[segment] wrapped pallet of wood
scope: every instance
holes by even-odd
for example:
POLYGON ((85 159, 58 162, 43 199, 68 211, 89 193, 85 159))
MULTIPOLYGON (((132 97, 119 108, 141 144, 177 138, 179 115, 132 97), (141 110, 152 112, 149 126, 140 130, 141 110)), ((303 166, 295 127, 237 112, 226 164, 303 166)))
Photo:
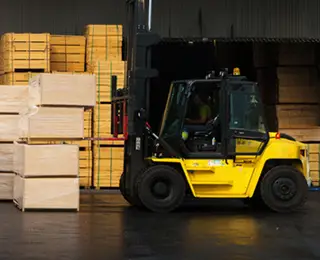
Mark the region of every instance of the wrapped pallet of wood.
POLYGON ((50 35, 50 65, 52 71, 67 72, 84 72, 85 66, 85 44, 86 40, 84 36, 68 35, 50 35))
POLYGON ((94 75, 80 74, 54 74, 42 73, 30 79, 29 86, 29 103, 31 106, 38 105, 44 106, 47 105, 74 106, 93 107, 96 102, 96 83, 94 75))
POLYGON ((15 176, 12 172, 0 172, 0 200, 12 200, 13 198, 14 179, 14 175, 15 176))
POLYGON ((14 168, 16 175, 14 178, 14 187, 13 194, 14 202, 21 210, 32 209, 68 209, 79 210, 79 180, 78 176, 79 166, 79 150, 77 145, 37 145, 15 144, 14 151, 14 168))
POLYGON ((0 88, 0 114, 18 114, 23 110, 27 103, 28 99, 28 86, 11 86, 1 85, 0 88))
POLYGON ((91 64, 98 60, 105 60, 122 61, 122 48, 123 30, 122 25, 104 25, 92 24, 86 26, 85 30, 86 44, 86 63, 91 64))
MULTIPOLYGON (((58 139, 62 140, 75 139, 84 139, 84 109, 80 107, 34 107, 33 110, 28 110, 28 112, 24 114, 21 114, 18 122, 19 128, 19 132, 20 138, 27 139, 58 139)), ((1 128, 0 131, 1 134, 1 128)))
POLYGON ((12 143, 0 143, 0 200, 12 200, 13 198, 13 185, 14 175, 13 170, 14 144, 12 143))
POLYGON ((50 72, 50 33, 42 33, 38 34, 30 33, 6 33, 1 36, 0 49, 0 55, 2 58, 0 61, 0 70, 1 74, 12 72, 19 70, 31 71, 35 70, 43 72, 50 72))
POLYGON ((309 156, 310 170, 310 174, 313 186, 319 186, 320 167, 320 144, 318 143, 314 143, 312 144, 308 144, 309 156))

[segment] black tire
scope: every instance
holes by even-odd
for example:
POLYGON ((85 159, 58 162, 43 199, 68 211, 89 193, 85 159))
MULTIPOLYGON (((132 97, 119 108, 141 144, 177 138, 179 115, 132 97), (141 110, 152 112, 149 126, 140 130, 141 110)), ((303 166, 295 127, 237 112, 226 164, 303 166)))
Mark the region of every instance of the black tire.
POLYGON ((260 184, 261 196, 266 205, 272 210, 277 212, 281 212, 285 213, 295 211, 303 206, 307 199, 308 190, 308 186, 305 177, 298 170, 291 166, 277 166, 268 171, 263 178, 260 184))
POLYGON ((132 192, 134 193, 134 195, 133 197, 126 194, 124 188, 124 174, 123 172, 120 178, 119 185, 119 187, 120 191, 124 199, 132 206, 142 207, 142 203, 141 203, 140 199, 139 199, 136 191, 132 192))
POLYGON ((139 197, 144 206, 151 211, 161 213, 169 212, 174 210, 179 207, 182 203, 184 199, 186 191, 186 184, 182 174, 177 171, 171 167, 162 165, 154 166, 149 168, 139 176, 137 184, 138 192, 139 197))

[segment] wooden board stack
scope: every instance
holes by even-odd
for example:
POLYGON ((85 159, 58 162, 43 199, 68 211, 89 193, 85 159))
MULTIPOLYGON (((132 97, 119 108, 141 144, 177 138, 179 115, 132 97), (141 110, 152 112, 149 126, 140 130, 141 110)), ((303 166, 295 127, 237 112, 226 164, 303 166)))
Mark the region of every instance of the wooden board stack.
MULTIPOLYGON (((87 71, 96 75, 97 91, 97 104, 94 110, 94 116, 93 133, 95 137, 111 137, 111 76, 117 76, 117 88, 123 88, 125 83, 125 76, 126 64, 122 59, 122 46, 123 30, 121 25, 87 25, 85 29, 86 43, 86 61, 87 71)), ((96 188, 105 187, 118 187, 119 181, 119 172, 122 173, 123 163, 123 159, 114 159, 122 156, 123 151, 123 142, 117 142, 120 147, 114 147, 115 151, 120 149, 122 152, 116 152, 110 154, 116 154, 115 157, 107 157, 103 154, 107 148, 113 150, 114 142, 96 141, 93 144, 94 173, 93 175, 94 179, 93 183, 96 188)))
POLYGON ((297 140, 305 142, 314 141, 320 141, 320 123, 318 114, 319 106, 319 90, 320 81, 317 74, 317 69, 313 67, 315 55, 313 45, 311 45, 307 48, 298 44, 289 44, 285 45, 281 45, 279 52, 279 65, 282 66, 277 68, 278 86, 278 102, 277 109, 278 125, 279 131, 286 133, 296 138, 297 140))
POLYGON ((86 60, 87 64, 91 64, 98 60, 117 60, 122 61, 122 52, 123 30, 122 25, 106 25, 92 24, 86 26, 85 31, 85 35, 87 43, 86 44, 86 60))
POLYGON ((69 74, 52 74, 42 73, 30 79, 28 90, 28 103, 27 110, 22 112, 20 116, 20 135, 25 143, 17 145, 14 156, 18 166, 30 164, 32 169, 28 176, 26 172, 27 166, 22 170, 14 169, 17 174, 14 180, 14 195, 16 205, 22 210, 30 208, 47 209, 57 208, 78 209, 79 177, 78 179, 79 165, 79 145, 46 145, 48 140, 57 141, 70 141, 74 139, 83 139, 84 135, 84 107, 93 107, 95 104, 95 78, 93 75, 69 74), (74 170, 65 170, 65 174, 61 174, 56 168, 59 166, 69 168, 69 163, 76 162, 76 175, 74 170), (31 162, 42 159, 45 166, 52 165, 47 170, 40 173, 41 166, 36 166, 31 162), (72 159, 67 156, 68 152, 75 157, 72 159), (39 198, 39 193, 44 193, 43 198, 39 198), (64 162, 59 156, 64 157, 64 162), (61 199, 66 201, 61 203, 61 199), (38 141, 37 145, 33 144, 38 141), (51 175, 49 179, 47 175, 51 175))
POLYGON ((14 144, 14 171, 16 174, 14 178, 13 201, 23 212, 27 209, 68 209, 79 210, 79 181, 78 177, 79 161, 79 157, 78 146, 74 145, 40 145, 14 144))
POLYGON ((62 35, 51 35, 50 40, 50 65, 52 71, 69 72, 84 72, 85 66, 85 44, 86 40, 84 36, 62 35))
POLYGON ((100 188, 115 188, 119 187, 119 183, 120 177, 123 172, 124 148, 120 146, 111 145, 107 145, 99 146, 95 145, 94 148, 94 158, 100 158, 95 161, 94 170, 94 186, 99 189, 100 188))
POLYGON ((23 33, 19 34, 15 33, 7 33, 1 36, 0 49, 1 62, 0 63, 0 74, 8 73, 12 73, 20 71, 27 71, 50 72, 50 34, 48 33, 35 34, 29 33, 23 33))
POLYGON ((13 142, 19 138, 19 113, 23 108, 27 100, 28 94, 28 86, 0 86, 0 119, 1 123, 0 134, 0 200, 13 200, 13 188, 14 172, 13 166, 14 146, 13 142))
POLYGON ((320 144, 318 143, 314 144, 308 144, 309 155, 310 169, 310 174, 312 181, 312 185, 315 186, 319 186, 320 167, 320 144))

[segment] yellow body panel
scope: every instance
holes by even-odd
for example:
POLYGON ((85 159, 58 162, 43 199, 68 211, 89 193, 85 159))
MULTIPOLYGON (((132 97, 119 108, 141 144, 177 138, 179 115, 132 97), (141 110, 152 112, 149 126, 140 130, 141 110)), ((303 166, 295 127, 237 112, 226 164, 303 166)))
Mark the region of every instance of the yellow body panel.
MULTIPOLYGON (((258 156, 237 156, 235 160, 207 159, 184 159, 162 158, 151 158, 152 161, 161 164, 180 164, 190 188, 194 196, 200 198, 243 198, 252 197, 255 190, 264 167, 268 160, 272 160, 287 159, 292 160, 292 165, 302 172, 306 178, 307 172, 307 157, 300 154, 300 149, 306 149, 306 145, 285 139, 280 139, 270 138, 270 139, 262 154, 258 156)), ((260 142, 242 140, 236 143, 236 152, 257 152, 262 146, 260 142)), ((274 137, 271 133, 269 137, 274 137)))

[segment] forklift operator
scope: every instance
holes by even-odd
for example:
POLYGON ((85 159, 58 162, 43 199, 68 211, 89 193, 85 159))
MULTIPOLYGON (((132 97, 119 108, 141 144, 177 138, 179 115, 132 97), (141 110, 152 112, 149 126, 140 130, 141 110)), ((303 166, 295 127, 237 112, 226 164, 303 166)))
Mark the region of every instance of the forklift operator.
POLYGON ((203 94, 202 96, 198 94, 197 93, 194 97, 193 101, 197 108, 197 115, 195 119, 186 118, 186 122, 187 124, 196 125, 204 125, 211 119, 212 115, 210 106, 205 102, 204 103, 205 98, 203 94))

